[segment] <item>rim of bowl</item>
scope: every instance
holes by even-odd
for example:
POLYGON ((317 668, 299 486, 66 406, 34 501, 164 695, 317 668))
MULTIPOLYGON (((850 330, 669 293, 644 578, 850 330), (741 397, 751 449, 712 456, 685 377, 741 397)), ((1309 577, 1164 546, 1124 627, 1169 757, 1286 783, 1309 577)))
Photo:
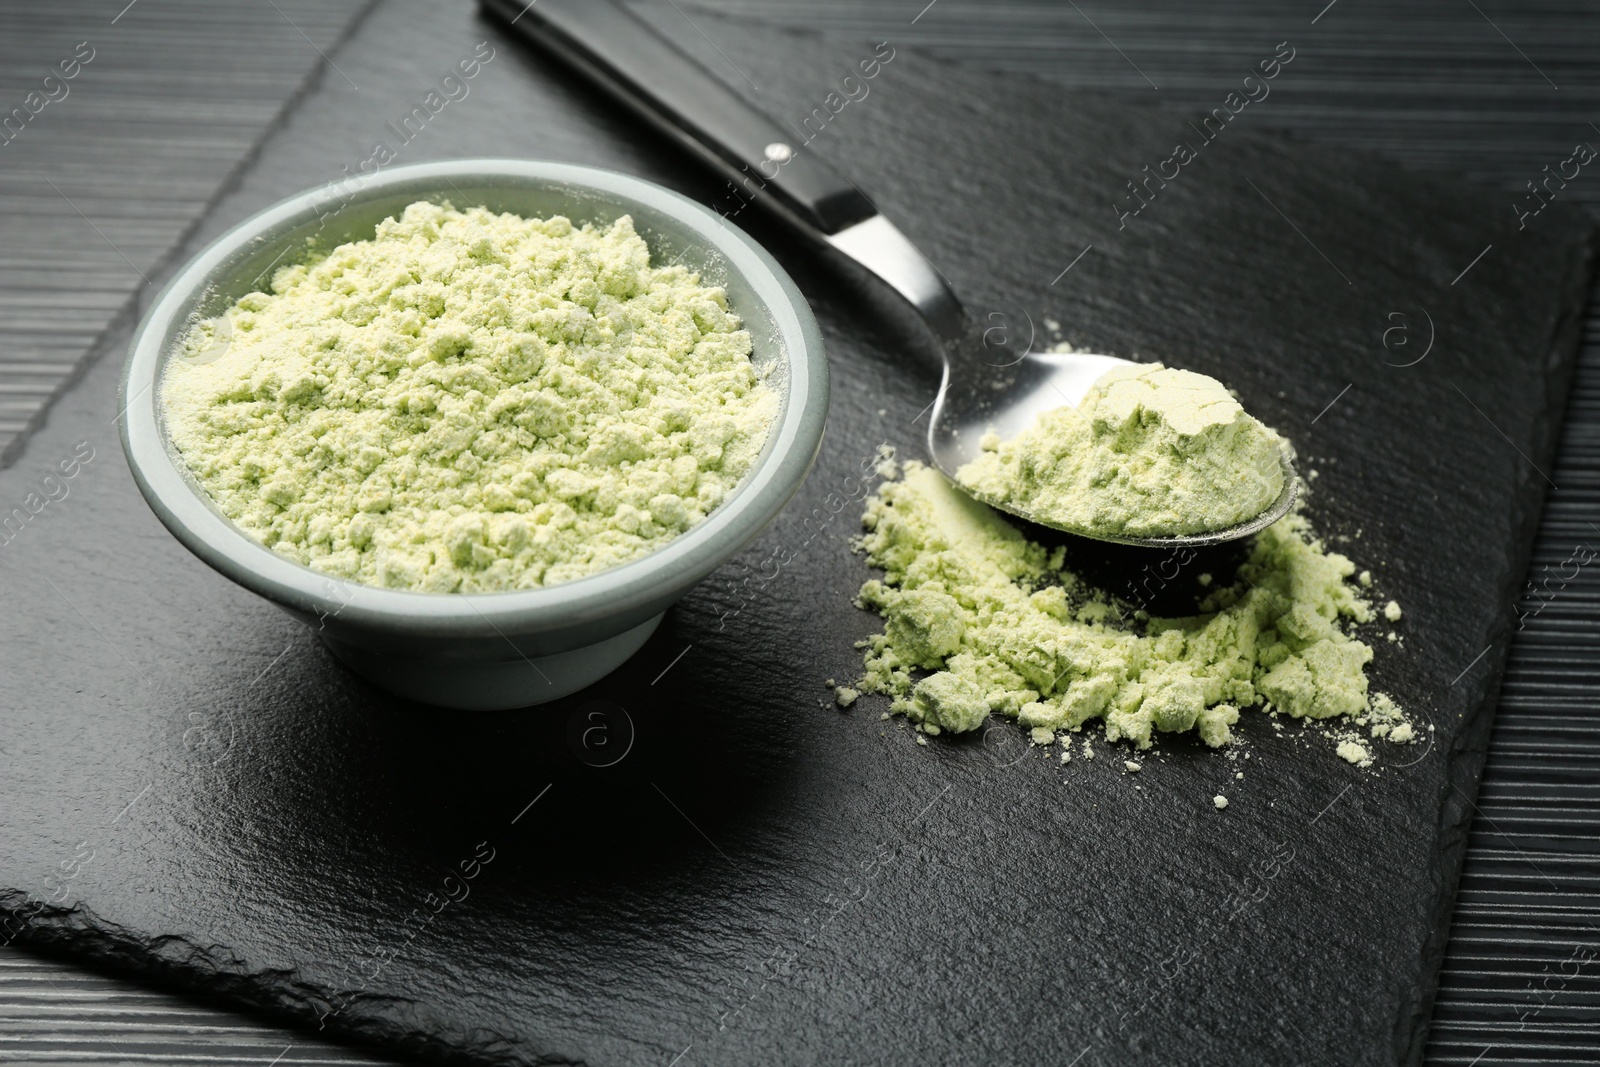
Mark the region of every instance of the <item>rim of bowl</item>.
MULTIPOLYGON (((123 447, 136 481, 152 510, 182 544, 206 563, 249 590, 292 609, 338 615, 343 622, 423 635, 494 637, 508 626, 526 632, 560 629, 647 608, 676 586, 697 582, 759 535, 797 491, 820 448, 827 403, 827 369, 821 333, 800 290, 771 254, 729 221, 677 192, 627 174, 574 164, 489 158, 403 165, 374 174, 347 200, 336 182, 291 196, 237 224, 189 261, 165 286, 137 328, 124 366, 119 397, 123 447), (534 186, 568 186, 665 214, 703 240, 753 290, 788 361, 781 388, 781 408, 755 466, 729 496, 700 524, 643 557, 585 577, 546 587, 490 593, 435 593, 396 590, 340 579, 287 559, 255 541, 222 515, 179 465, 161 430, 157 382, 170 353, 175 320, 186 320, 219 272, 266 235, 296 228, 336 204, 339 208, 415 186, 419 198, 448 197, 452 180, 523 180, 534 186)), ((750 307, 740 315, 751 324, 750 307)))

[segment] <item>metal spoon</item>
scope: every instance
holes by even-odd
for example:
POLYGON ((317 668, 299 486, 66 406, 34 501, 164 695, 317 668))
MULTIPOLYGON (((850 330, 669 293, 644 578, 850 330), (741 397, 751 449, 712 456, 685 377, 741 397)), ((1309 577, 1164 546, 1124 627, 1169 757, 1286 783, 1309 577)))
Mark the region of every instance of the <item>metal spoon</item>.
MULTIPOLYGON (((980 435, 992 431, 1004 439, 1014 437, 1044 411, 1081 403, 1090 386, 1109 369, 1132 361, 1106 355, 1025 351, 1019 358, 996 351, 938 271, 854 184, 780 126, 615 0, 481 0, 483 8, 611 93, 617 99, 730 178, 730 190, 739 203, 755 199, 812 240, 835 249, 877 277, 911 305, 941 341, 944 374, 930 416, 927 447, 935 465, 955 483, 958 469, 978 456, 980 435)), ((1127 537, 1063 525, 1011 503, 974 496, 1023 519, 1090 538, 1133 545, 1168 548, 1214 544, 1255 534, 1288 513, 1299 487, 1288 445, 1281 456, 1285 484, 1277 500, 1257 517, 1222 530, 1170 537, 1127 537)))
POLYGON ((940 389, 933 404, 928 435, 929 452, 936 466, 960 488, 986 503, 1034 523, 1099 540, 1149 547, 1177 547, 1213 544, 1255 534, 1286 515, 1299 491, 1292 450, 1285 441, 1280 457, 1285 484, 1277 499, 1257 517, 1224 529, 1180 536, 1134 537, 1075 527, 974 491, 957 481, 956 471, 979 455, 979 438, 988 431, 1009 440, 1027 428, 1041 413, 1067 405, 1078 407, 1095 381, 1112 368, 1134 362, 1104 354, 1026 352, 1006 360, 1003 346, 988 346, 983 328, 972 319, 943 278, 919 251, 881 215, 875 215, 828 238, 829 243, 871 271, 916 307, 944 344, 944 368, 940 389))

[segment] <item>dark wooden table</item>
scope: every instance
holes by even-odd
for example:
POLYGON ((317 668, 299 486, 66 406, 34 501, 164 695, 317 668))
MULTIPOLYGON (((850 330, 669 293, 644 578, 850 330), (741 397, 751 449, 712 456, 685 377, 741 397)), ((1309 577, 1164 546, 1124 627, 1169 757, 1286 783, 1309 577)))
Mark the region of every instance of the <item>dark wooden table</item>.
MULTIPOLYGON (((1506 210, 1581 140, 1600 146, 1600 10, 1566 0, 1542 3, 1233 0, 1204 7, 1176 0, 1140 0, 1136 4, 895 0, 870 4, 834 0, 650 0, 639 8, 669 32, 715 40, 722 19, 743 19, 924 49, 953 61, 1015 71, 1185 109, 1207 105, 1264 47, 1289 38, 1310 61, 1276 92, 1272 123, 1300 136, 1375 151, 1412 167, 1454 171, 1505 190, 1506 210)), ((0 2, 0 111, 19 104, 49 70, 87 41, 93 52, 62 99, 46 105, 0 153, 0 447, 26 431, 99 334, 120 315, 135 315, 151 295, 145 283, 300 91, 314 79, 339 78, 339 43, 369 6, 358 0, 213 4, 195 0, 78 1, 48 6, 0 2)), ((1593 310, 1530 578, 1543 583, 1514 642, 1435 1013, 1430 1064, 1579 1063, 1600 1061, 1600 577, 1572 561, 1600 550, 1600 323, 1593 310)), ((17 1063, 375 1063, 363 1055, 202 1004, 9 949, 0 952, 0 1058, 17 1063)), ((1586 171, 1559 195, 1600 209, 1600 177, 1586 171)))

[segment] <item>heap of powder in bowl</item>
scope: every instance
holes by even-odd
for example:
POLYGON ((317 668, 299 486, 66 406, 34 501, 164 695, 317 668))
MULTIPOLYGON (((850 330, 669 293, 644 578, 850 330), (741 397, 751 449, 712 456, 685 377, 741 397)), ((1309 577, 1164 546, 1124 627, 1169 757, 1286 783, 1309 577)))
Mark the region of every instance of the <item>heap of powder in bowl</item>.
POLYGON ((484 592, 546 586, 579 578, 644 556, 703 521, 752 469, 779 408, 779 397, 751 360, 752 341, 721 291, 681 266, 656 267, 628 216, 602 227, 418 202, 377 226, 374 236, 277 271, 269 291, 247 294, 221 316, 192 327, 163 377, 162 396, 168 435, 200 486, 241 530, 287 558, 341 578, 389 588, 434 592, 484 592))

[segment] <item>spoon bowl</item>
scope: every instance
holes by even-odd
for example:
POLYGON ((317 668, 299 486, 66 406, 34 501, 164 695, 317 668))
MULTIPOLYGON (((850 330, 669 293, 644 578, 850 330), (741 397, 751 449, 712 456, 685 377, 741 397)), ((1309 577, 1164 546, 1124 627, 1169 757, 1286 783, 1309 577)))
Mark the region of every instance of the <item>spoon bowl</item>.
POLYGON ((1276 499, 1258 515, 1223 529, 1183 535, 1136 537, 1065 524, 1027 509, 1014 501, 1002 501, 961 483, 956 476, 959 469, 979 456, 981 436, 992 431, 1005 441, 1016 437, 1044 412, 1066 406, 1078 408, 1097 379, 1118 366, 1134 364, 1131 360, 1095 353, 1026 351, 1020 356, 1007 357, 1004 345, 985 343, 986 332, 968 324, 961 334, 946 342, 945 372, 930 417, 928 448, 935 465, 958 487, 984 503, 1035 524, 1097 540, 1154 548, 1176 548, 1214 544, 1254 535, 1286 515, 1296 499, 1299 485, 1292 446, 1283 440, 1280 455, 1284 486, 1276 499))

